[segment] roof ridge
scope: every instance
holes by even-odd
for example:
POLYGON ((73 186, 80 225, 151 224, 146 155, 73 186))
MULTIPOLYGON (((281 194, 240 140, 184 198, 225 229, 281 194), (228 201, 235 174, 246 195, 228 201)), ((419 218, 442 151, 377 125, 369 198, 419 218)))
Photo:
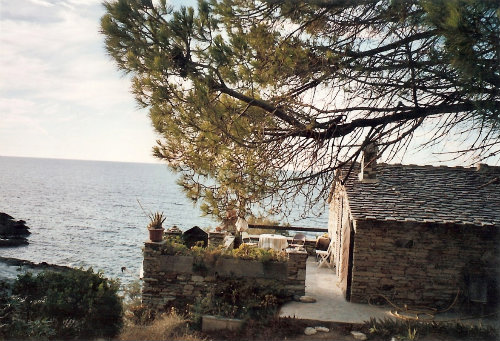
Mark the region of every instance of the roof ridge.
MULTIPOLYGON (((406 168, 417 169, 440 170, 447 170, 454 171, 452 170, 462 171, 462 170, 466 171, 477 172, 478 174, 483 173, 500 173, 500 166, 495 166, 482 163, 474 166, 466 166, 458 165, 454 166, 444 165, 428 165, 430 164, 423 165, 413 164, 393 163, 381 162, 376 165, 381 168, 406 168)), ((360 168, 360 163, 355 161, 353 169, 360 168)), ((342 169, 349 168, 351 164, 347 164, 339 168, 342 169)))
MULTIPOLYGON (((379 163, 378 165, 384 166, 395 167, 410 167, 415 168, 436 169, 445 169, 443 168, 452 169, 459 169, 472 170, 476 170, 476 167, 474 166, 467 167, 463 166, 455 166, 441 165, 437 166, 433 165, 426 165, 410 164, 394 163, 379 163)), ((490 167, 494 167, 496 168, 498 166, 488 166, 490 167)))

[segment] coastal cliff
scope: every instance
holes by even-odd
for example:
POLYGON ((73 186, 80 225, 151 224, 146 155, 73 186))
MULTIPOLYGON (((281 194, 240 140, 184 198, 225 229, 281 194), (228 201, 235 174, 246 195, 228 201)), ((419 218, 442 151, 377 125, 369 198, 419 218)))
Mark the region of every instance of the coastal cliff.
POLYGON ((27 245, 28 243, 27 237, 31 234, 28 227, 26 226, 26 222, 22 220, 16 220, 11 216, 5 213, 0 212, 0 247, 10 247, 14 246, 27 245))

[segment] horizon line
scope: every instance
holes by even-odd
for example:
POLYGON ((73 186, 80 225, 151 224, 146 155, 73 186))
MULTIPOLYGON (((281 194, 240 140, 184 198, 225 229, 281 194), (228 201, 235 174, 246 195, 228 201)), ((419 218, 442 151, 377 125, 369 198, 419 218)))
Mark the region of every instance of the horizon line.
POLYGON ((74 161, 78 161, 101 162, 106 162, 123 163, 146 164, 162 164, 167 165, 167 164, 160 161, 159 160, 155 162, 155 161, 148 162, 142 161, 131 161, 113 160, 109 160, 87 159, 68 158, 58 157, 52 157, 30 156, 8 155, 0 155, 0 157, 11 158, 21 158, 42 159, 53 160, 74 161))

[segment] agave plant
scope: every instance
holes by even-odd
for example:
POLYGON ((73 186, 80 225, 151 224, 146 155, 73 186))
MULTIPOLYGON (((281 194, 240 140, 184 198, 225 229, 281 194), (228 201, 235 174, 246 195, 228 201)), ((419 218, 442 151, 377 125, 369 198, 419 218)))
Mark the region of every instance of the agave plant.
POLYGON ((164 212, 157 212, 149 214, 150 222, 148 226, 148 229, 161 229, 162 227, 163 222, 167 219, 166 218, 163 213, 164 212))

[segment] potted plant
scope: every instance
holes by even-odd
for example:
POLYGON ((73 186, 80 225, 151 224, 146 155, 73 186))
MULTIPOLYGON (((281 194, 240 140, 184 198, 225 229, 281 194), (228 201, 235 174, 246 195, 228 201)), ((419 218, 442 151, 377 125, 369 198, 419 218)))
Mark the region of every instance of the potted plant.
POLYGON ((166 219, 166 218, 163 214, 163 212, 155 212, 154 214, 150 214, 149 216, 150 220, 148 227, 149 234, 149 238, 151 242, 161 242, 163 238, 163 234, 164 230, 162 226, 162 225, 166 219))

